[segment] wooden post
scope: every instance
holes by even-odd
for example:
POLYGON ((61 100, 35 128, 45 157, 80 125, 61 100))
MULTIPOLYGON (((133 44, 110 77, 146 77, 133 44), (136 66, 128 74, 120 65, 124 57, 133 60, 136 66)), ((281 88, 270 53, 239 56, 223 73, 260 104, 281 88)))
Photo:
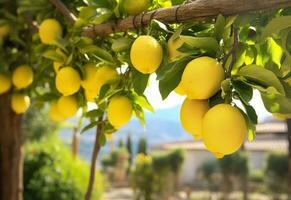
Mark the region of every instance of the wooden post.
POLYGON ((79 153, 80 140, 80 136, 79 129, 76 127, 74 127, 73 130, 72 142, 71 146, 72 150, 72 155, 74 159, 79 153))
POLYGON ((21 116, 17 115, 11 110, 10 101, 10 94, 0 95, 0 159, 0 200, 22 200, 23 190, 23 158, 22 139, 20 130, 21 122, 21 116))

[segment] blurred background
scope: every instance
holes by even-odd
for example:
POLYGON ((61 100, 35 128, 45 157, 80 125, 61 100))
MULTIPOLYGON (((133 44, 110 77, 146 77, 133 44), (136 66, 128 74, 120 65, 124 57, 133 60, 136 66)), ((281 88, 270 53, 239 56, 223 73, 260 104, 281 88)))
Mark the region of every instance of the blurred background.
MULTIPOLYGON (((134 118, 125 126, 115 133, 106 135, 108 143, 103 147, 99 156, 97 166, 96 183, 94 187, 93 199, 110 200, 128 200, 132 199, 143 200, 166 200, 231 199, 290 199, 290 176, 288 179, 288 130, 286 120, 279 120, 265 111, 257 93, 251 102, 256 105, 260 122, 257 126, 256 139, 252 142, 246 141, 240 151, 230 156, 226 156, 221 159, 217 159, 206 150, 202 141, 195 141, 192 136, 185 132, 181 126, 179 116, 179 111, 183 98, 173 94, 163 102, 156 94, 157 85, 152 81, 146 93, 151 103, 156 109, 155 113, 146 112, 146 123, 144 127, 140 125, 138 120, 134 118)), ((24 196, 25 200, 36 199, 49 200, 53 199, 64 200, 79 200, 83 198, 89 177, 89 166, 95 135, 94 128, 80 135, 80 120, 84 126, 90 123, 77 117, 63 124, 50 123, 47 109, 39 110, 33 107, 25 116, 24 131, 25 137, 24 196)))

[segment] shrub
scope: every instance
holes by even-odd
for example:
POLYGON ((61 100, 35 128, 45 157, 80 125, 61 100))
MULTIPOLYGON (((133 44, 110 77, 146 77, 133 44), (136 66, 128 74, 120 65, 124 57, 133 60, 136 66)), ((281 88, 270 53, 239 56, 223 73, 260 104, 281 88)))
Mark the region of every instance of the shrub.
MULTIPOLYGON (((45 141, 34 143, 29 143, 25 145, 26 153, 24 164, 24 200, 52 200, 54 199, 59 200, 78 200, 83 199, 89 178, 89 166, 83 161, 77 158, 73 159, 69 150, 55 137, 50 137, 45 141)), ((100 173, 96 173, 96 183, 94 187, 93 195, 92 199, 100 200, 104 187, 104 182, 100 173)))

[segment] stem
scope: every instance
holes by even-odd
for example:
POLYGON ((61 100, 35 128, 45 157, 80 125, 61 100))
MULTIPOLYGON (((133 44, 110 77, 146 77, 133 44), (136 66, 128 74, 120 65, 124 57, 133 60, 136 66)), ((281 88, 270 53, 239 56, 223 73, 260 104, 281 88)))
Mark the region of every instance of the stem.
POLYGON ((239 42, 238 33, 238 28, 233 26, 232 28, 233 30, 233 35, 234 39, 233 46, 230 52, 229 56, 232 55, 232 59, 226 76, 228 77, 226 78, 230 78, 231 76, 231 72, 233 68, 237 58, 236 51, 238 47, 239 42))
POLYGON ((51 3, 55 6, 57 10, 63 14, 68 20, 71 24, 74 24, 76 20, 76 16, 67 8, 65 4, 60 1, 62 0, 50 0, 51 3))
POLYGON ((99 152, 101 147, 99 143, 99 139, 102 133, 102 125, 103 117, 100 117, 98 121, 99 122, 96 129, 96 135, 94 147, 92 156, 91 161, 91 165, 90 176, 89 183, 85 197, 85 200, 90 200, 94 184, 95 179, 95 175, 96 163, 99 152))

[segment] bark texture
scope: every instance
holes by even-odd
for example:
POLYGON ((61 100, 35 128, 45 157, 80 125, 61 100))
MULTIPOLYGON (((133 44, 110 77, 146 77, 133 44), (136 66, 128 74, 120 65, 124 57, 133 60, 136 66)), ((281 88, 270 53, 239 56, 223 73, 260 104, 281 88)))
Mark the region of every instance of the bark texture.
POLYGON ((21 122, 21 116, 16 114, 11 110, 10 103, 10 96, 7 94, 0 96, 0 200, 22 200, 23 188, 23 158, 22 139, 20 130, 21 122))

